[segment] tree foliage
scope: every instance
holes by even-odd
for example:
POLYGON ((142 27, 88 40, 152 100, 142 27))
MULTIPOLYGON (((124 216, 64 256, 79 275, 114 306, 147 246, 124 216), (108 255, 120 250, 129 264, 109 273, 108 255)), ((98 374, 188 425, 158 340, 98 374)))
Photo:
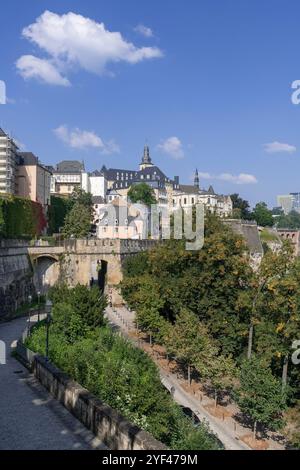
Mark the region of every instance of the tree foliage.
POLYGON ((268 209, 267 204, 263 202, 257 203, 253 211, 253 217, 257 224, 264 227, 267 226, 273 226, 274 222, 272 214, 272 211, 268 209))
POLYGON ((291 211, 288 215, 283 214, 279 217, 276 220, 276 224, 278 228, 291 229, 300 229, 300 213, 296 211, 291 211))
POLYGON ((259 358, 252 356, 250 360, 244 361, 241 368, 240 377, 240 387, 237 395, 240 408, 246 414, 252 418, 254 424, 259 423, 275 430, 280 428, 283 424, 282 416, 283 412, 286 407, 286 395, 282 393, 280 381, 272 374, 270 367, 266 367, 259 358))
POLYGON ((132 185, 129 190, 128 192, 128 196, 133 203, 142 203, 148 206, 152 204, 156 204, 156 200, 153 189, 147 184, 145 183, 137 183, 139 184, 132 185))
POLYGON ((249 220, 253 218, 250 209, 250 205, 248 201, 243 199, 236 193, 230 195, 232 201, 234 214, 234 218, 238 218, 246 220, 249 220))
MULTIPOLYGON (((143 352, 105 326, 103 319, 104 304, 98 293, 83 286, 77 286, 73 289, 68 289, 66 285, 58 285, 49 293, 54 304, 53 313, 53 322, 50 329, 50 341, 49 356, 53 362, 103 401, 123 414, 126 418, 147 431, 173 449, 201 450, 218 449, 220 445, 205 423, 195 429, 192 422, 184 416, 180 408, 173 400, 161 383, 158 369, 151 359, 143 352), (96 310, 98 321, 95 322, 96 310)), ((33 330, 27 344, 34 351, 44 354, 46 329, 44 323, 33 330)))

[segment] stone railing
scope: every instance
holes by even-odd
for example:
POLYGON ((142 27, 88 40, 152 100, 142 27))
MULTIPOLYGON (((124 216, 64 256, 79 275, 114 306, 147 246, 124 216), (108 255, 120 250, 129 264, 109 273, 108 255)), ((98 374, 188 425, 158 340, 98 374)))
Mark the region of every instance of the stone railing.
POLYGON ((114 409, 104 403, 56 367, 45 358, 31 351, 25 347, 24 342, 28 335, 28 329, 23 333, 23 337, 18 341, 16 351, 22 362, 26 364, 32 371, 35 376, 44 387, 49 391, 51 395, 61 403, 86 427, 106 445, 112 450, 166 450, 165 446, 148 433, 144 431, 137 426, 132 424, 114 409))

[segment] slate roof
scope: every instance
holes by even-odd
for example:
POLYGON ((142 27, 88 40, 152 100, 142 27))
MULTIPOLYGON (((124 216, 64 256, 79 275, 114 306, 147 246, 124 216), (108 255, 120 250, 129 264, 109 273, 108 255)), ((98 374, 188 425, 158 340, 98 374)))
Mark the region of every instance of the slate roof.
POLYGON ((85 170, 84 164, 82 162, 74 160, 64 160, 57 164, 56 168, 54 172, 54 173, 71 174, 76 174, 84 172, 85 170))
POLYGON ((183 193, 190 194, 209 195, 215 195, 215 193, 213 188, 211 185, 207 191, 205 190, 198 189, 196 186, 192 185, 180 185, 179 187, 179 191, 183 193))
POLYGON ((101 196, 93 196, 92 199, 92 203, 95 204, 105 204, 105 199, 101 196))
POLYGON ((50 173, 52 173, 52 167, 46 166, 41 164, 38 158, 34 153, 30 152, 18 152, 18 155, 20 159, 19 164, 22 165, 37 165, 50 173))
POLYGON ((38 163, 38 157, 31 152, 18 152, 20 156, 22 159, 24 165, 37 165, 38 163))

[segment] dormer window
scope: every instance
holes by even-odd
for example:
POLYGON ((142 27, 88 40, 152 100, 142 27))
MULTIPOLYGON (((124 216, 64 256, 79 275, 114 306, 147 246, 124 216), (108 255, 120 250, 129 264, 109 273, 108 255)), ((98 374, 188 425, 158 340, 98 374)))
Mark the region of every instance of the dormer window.
POLYGON ((117 227, 118 223, 118 219, 115 219, 115 224, 117 227))

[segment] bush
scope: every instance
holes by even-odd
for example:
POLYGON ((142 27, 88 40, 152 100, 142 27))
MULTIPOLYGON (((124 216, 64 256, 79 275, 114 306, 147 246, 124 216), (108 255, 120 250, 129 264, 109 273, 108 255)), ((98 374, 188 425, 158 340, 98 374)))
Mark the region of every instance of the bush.
MULTIPOLYGON (((158 369, 152 360, 141 350, 133 346, 106 326, 103 317, 105 301, 97 288, 89 289, 79 285, 70 290, 63 284, 51 290, 51 298, 54 302, 53 315, 53 322, 50 328, 49 357, 54 363, 107 404, 116 409, 132 422, 146 430, 155 437, 174 449, 218 449, 219 445, 205 424, 201 424, 196 431, 191 421, 185 418, 180 408, 174 402, 161 383, 158 369)), ((29 348, 41 354, 45 353, 46 326, 42 321, 32 332, 26 343, 29 348)))

